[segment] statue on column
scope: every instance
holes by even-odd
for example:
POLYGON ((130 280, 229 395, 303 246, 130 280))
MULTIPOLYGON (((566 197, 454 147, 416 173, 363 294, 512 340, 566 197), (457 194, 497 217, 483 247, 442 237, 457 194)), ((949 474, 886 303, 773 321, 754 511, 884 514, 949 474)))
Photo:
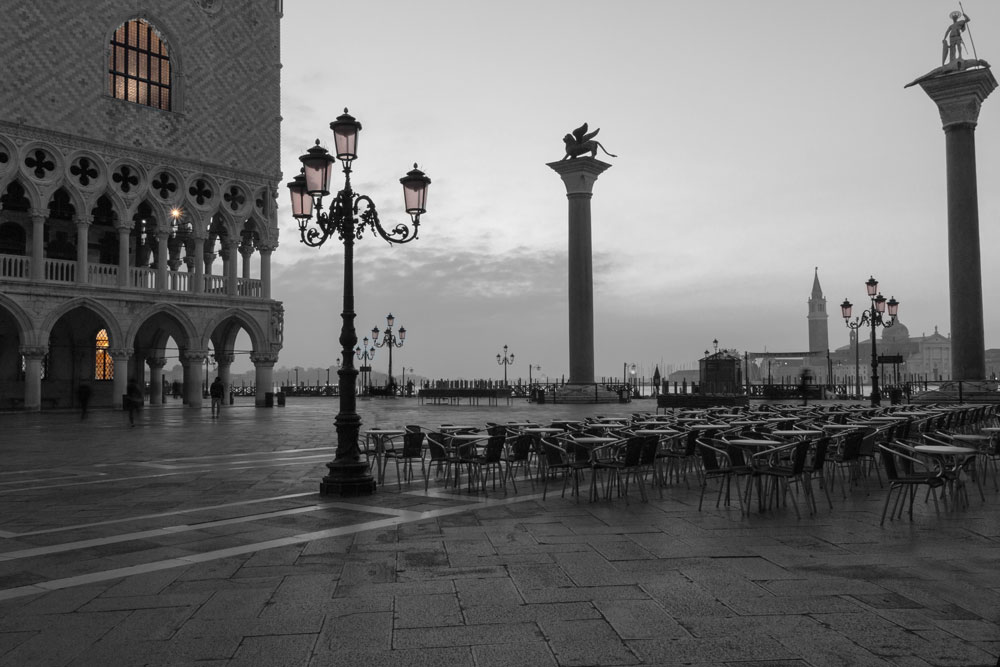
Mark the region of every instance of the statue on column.
POLYGON ((604 151, 605 154, 611 157, 618 157, 608 152, 601 143, 593 138, 599 133, 600 128, 592 132, 588 133, 588 124, 584 123, 582 126, 576 129, 570 134, 566 134, 563 139, 566 153, 562 160, 574 159, 589 152, 591 158, 596 158, 598 148, 604 151))
POLYGON ((976 57, 974 44, 968 24, 972 19, 963 11, 953 11, 950 15, 952 22, 946 30, 942 42, 942 65, 909 83, 903 88, 907 88, 936 77, 940 77, 970 69, 981 68, 990 68, 989 62, 976 57), (973 58, 962 58, 965 45, 962 35, 965 31, 969 34, 970 44, 973 49, 973 58))
POLYGON ((966 31, 966 25, 971 19, 963 11, 952 11, 950 15, 952 23, 946 30, 942 44, 942 66, 947 62, 953 62, 961 58, 964 42, 962 38, 962 33, 966 31))

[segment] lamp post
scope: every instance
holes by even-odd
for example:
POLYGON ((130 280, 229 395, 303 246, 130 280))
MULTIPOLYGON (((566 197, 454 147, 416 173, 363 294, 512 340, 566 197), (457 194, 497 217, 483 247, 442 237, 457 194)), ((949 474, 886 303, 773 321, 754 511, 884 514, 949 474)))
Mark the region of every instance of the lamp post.
POLYGON ((361 346, 355 348, 355 354, 358 360, 362 360, 362 371, 361 384, 363 389, 370 385, 370 361, 374 358, 375 348, 369 345, 369 339, 365 336, 361 346))
POLYGON ((393 315, 389 313, 386 318, 387 326, 383 333, 383 339, 379 341, 380 332, 377 326, 372 328, 372 344, 377 348, 387 347, 389 352, 388 367, 388 379, 387 386, 392 390, 395 386, 392 370, 392 351, 394 347, 402 347, 404 343, 406 332, 405 327, 400 327, 398 339, 392 330, 394 319, 393 315))
POLYGON ((506 387, 508 383, 507 376, 507 366, 514 364, 514 354, 512 353, 508 354, 508 346, 504 344, 503 350, 503 354, 498 354, 496 358, 498 364, 504 366, 504 387, 506 387))
POLYGON ((867 294, 870 300, 870 307, 852 322, 850 318, 852 313, 852 305, 846 298, 841 305, 842 314, 848 327, 856 332, 864 326, 869 326, 871 331, 871 381, 872 385, 871 406, 876 407, 880 405, 881 399, 878 381, 878 359, 876 345, 876 329, 880 326, 888 328, 895 323, 898 311, 899 303, 892 297, 887 301, 878 290, 878 281, 871 277, 865 282, 867 294), (888 321, 882 316, 888 314, 888 321))
POLYGON ((362 125, 346 111, 330 124, 335 143, 335 157, 319 145, 319 141, 302 156, 303 172, 288 184, 291 195, 293 217, 297 219, 302 242, 311 247, 320 247, 333 236, 344 244, 344 285, 341 329, 339 339, 342 349, 343 366, 338 370, 340 393, 339 412, 335 419, 337 446, 334 460, 328 463, 329 474, 322 479, 320 494, 360 495, 374 493, 376 485, 366 461, 361 461, 359 443, 361 419, 356 410, 356 370, 353 363, 354 348, 358 341, 355 329, 353 251, 355 242, 363 237, 366 227, 389 243, 405 243, 417 239, 420 217, 426 210, 426 196, 430 179, 416 167, 400 179, 404 192, 404 205, 411 218, 412 228, 402 223, 391 226, 389 232, 381 225, 374 202, 368 196, 353 192, 350 179, 352 162, 357 158, 357 140, 362 125), (323 212, 323 197, 328 196, 332 164, 340 159, 346 183, 333 199, 328 212, 323 212), (314 207, 316 211, 315 225, 311 225, 314 207))
POLYGON ((294 369, 296 380, 295 386, 298 387, 299 385, 299 372, 300 368, 299 367, 295 367, 294 369))
POLYGON ((637 392, 636 381, 636 376, 637 368, 635 363, 632 363, 629 368, 629 372, 631 376, 630 383, 631 387, 630 390, 634 396, 637 392))
POLYGON ((529 369, 529 389, 533 385, 532 374, 532 370, 541 370, 541 365, 535 365, 529 364, 528 371, 529 369))
POLYGON ((412 367, 408 369, 404 366, 402 369, 401 387, 402 387, 403 396, 406 396, 406 383, 405 376, 408 371, 412 374, 414 369, 412 367))

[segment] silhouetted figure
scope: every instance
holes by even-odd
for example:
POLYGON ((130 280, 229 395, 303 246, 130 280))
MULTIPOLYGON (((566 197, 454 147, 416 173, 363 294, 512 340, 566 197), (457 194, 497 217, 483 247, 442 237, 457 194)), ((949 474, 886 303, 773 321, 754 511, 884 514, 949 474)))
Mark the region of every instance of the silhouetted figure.
POLYGON ((209 390, 211 401, 212 418, 215 418, 221 415, 221 411, 222 403, 225 391, 225 387, 220 378, 216 377, 209 390))
POLYGON ((801 374, 799 388, 802 398, 804 407, 808 404, 808 389, 811 378, 811 371, 808 369, 804 369, 801 374))
POLYGON ((78 387, 77 396, 81 411, 81 419, 85 419, 87 416, 88 407, 91 396, 91 386, 86 382, 81 382, 78 387))
POLYGON ((126 394, 126 404, 130 426, 134 426, 135 416, 137 410, 141 409, 144 399, 142 390, 134 379, 130 379, 127 385, 126 394))

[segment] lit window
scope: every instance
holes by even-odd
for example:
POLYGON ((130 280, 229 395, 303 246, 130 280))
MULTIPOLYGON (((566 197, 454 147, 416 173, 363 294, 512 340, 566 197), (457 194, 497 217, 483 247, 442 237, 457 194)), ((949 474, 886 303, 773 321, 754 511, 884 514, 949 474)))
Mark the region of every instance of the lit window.
POLYGON ((109 338, 106 330, 102 329, 97 333, 96 338, 95 374, 94 376, 95 380, 112 380, 114 377, 114 362, 108 350, 109 344, 109 338))
POLYGON ((164 110, 171 110, 171 67, 166 42, 152 25, 141 19, 134 19, 119 26, 112 37, 108 62, 108 77, 110 92, 113 97, 164 110))

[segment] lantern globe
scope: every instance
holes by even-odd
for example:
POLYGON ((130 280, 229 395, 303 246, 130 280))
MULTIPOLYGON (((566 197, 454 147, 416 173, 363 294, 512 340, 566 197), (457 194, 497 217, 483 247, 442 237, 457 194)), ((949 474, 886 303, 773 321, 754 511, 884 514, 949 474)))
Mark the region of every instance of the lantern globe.
POLYGON ((329 186, 331 178, 331 171, 332 165, 335 161, 326 149, 319 145, 318 138, 315 145, 299 158, 303 165, 303 172, 305 176, 305 183, 307 192, 314 197, 322 197, 329 195, 329 186))
POLYGON ((406 212, 412 215, 420 215, 426 212, 426 203, 428 186, 432 182, 422 171, 417 168, 417 164, 414 162, 414 168, 408 172, 399 182, 403 185, 404 193, 404 204, 406 212))
POLYGON ((362 128, 361 124, 352 116, 348 112, 346 107, 343 114, 337 117, 335 121, 331 122, 330 127, 334 134, 336 158, 348 163, 357 158, 357 147, 358 135, 362 128))

